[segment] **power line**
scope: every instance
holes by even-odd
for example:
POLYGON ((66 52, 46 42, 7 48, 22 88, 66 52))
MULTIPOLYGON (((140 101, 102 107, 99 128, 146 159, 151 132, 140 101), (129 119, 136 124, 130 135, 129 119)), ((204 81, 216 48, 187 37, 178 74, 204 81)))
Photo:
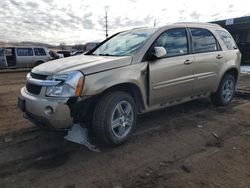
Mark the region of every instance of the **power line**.
POLYGON ((154 27, 156 27, 156 19, 154 19, 154 27))

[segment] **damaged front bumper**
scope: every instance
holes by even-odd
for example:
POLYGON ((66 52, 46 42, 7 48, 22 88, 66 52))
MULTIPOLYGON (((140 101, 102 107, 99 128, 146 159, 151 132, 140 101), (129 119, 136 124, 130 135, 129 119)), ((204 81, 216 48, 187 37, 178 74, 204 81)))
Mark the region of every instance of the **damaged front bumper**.
POLYGON ((46 97, 36 96, 28 93, 24 86, 21 90, 21 92, 18 101, 18 105, 21 110, 25 113, 25 117, 26 117, 31 121, 37 125, 40 126, 55 129, 65 129, 70 128, 73 124, 73 118, 71 115, 70 109, 67 103, 69 99, 70 98, 58 98, 46 97))

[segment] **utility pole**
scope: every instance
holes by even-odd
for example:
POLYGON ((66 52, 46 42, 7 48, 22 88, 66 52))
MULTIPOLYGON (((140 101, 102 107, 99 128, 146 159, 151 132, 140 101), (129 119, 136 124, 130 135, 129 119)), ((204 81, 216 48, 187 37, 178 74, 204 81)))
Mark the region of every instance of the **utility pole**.
POLYGON ((105 12, 105 28, 106 38, 108 38, 108 15, 106 10, 105 12))
POLYGON ((156 27, 156 19, 154 19, 154 27, 156 27))

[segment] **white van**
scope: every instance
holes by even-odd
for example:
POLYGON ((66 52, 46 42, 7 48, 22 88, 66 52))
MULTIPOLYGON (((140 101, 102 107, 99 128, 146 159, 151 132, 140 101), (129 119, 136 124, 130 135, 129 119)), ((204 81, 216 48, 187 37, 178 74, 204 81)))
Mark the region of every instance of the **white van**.
POLYGON ((50 60, 51 60, 51 57, 48 52, 48 49, 43 47, 4 47, 6 48, 1 48, 0 53, 0 67, 2 68, 6 68, 17 67, 15 68, 22 67, 33 67, 41 64, 50 60))

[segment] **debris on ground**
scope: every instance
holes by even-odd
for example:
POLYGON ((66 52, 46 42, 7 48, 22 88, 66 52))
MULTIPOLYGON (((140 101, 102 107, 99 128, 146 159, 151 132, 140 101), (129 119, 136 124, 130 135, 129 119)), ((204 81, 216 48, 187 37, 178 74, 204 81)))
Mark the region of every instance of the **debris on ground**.
POLYGON ((211 131, 209 132, 217 139, 219 139, 219 137, 215 132, 211 131))
POLYGON ((173 163, 170 161, 163 161, 158 164, 163 167, 168 167, 170 163, 173 163))
POLYGON ((187 166, 185 165, 181 165, 181 167, 185 172, 190 173, 191 173, 191 169, 187 166))
POLYGON ((14 139, 10 136, 5 136, 4 138, 4 142, 7 143, 14 141, 12 140, 14 139))

